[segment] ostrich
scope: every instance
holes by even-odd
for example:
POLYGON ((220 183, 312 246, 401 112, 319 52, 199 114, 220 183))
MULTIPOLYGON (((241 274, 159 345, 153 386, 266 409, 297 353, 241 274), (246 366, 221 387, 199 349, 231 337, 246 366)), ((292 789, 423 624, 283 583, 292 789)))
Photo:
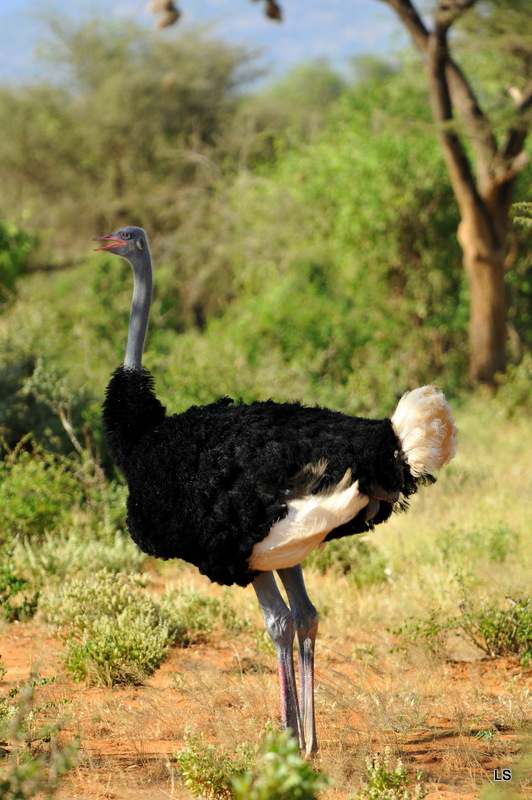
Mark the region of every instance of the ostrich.
POLYGON ((163 559, 180 558, 194 565, 212 581, 225 585, 254 586, 268 632, 276 648, 280 685, 282 727, 291 729, 307 756, 317 751, 314 711, 314 652, 319 616, 306 591, 300 563, 311 551, 334 538, 368 531, 389 518, 393 510, 406 509, 408 499, 420 485, 434 482, 433 473, 453 458, 456 430, 444 395, 429 385, 403 395, 391 419, 365 419, 318 407, 306 407, 298 403, 254 402, 246 404, 223 397, 216 402, 169 416, 154 393, 154 379, 141 365, 152 296, 152 266, 147 237, 140 227, 124 227, 115 233, 95 239, 105 243, 98 248, 127 258, 133 270, 134 287, 125 358, 108 383, 103 409, 104 432, 111 457, 124 474, 129 487, 127 524, 133 539, 144 552, 163 559), (294 637, 298 644, 300 696, 298 700, 293 654, 294 637), (284 601, 273 573, 278 574, 289 602, 284 601))

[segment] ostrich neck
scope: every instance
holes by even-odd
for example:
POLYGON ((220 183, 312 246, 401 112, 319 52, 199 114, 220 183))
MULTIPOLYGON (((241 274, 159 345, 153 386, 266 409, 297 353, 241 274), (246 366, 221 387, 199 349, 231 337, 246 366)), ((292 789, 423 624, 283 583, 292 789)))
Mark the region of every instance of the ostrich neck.
POLYGON ((150 253, 146 248, 145 252, 140 252, 131 263, 134 275, 134 287, 125 360, 123 365, 128 369, 138 372, 142 370, 142 358, 146 333, 148 324, 152 294, 152 270, 150 253))

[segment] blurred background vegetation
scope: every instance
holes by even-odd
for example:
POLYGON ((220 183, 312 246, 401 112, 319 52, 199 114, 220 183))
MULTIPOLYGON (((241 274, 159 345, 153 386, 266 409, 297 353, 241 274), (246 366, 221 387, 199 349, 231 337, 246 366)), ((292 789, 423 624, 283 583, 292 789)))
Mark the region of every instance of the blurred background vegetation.
MULTIPOLYGON (((256 83, 262 74, 257 53, 227 44, 203 29, 162 39, 140 27, 90 18, 80 22, 51 16, 47 41, 40 49, 41 77, 0 88, 0 399, 0 435, 5 455, 23 440, 60 455, 102 454, 99 411, 108 375, 123 357, 132 284, 128 264, 110 256, 91 252, 91 237, 113 231, 122 224, 140 224, 149 231, 156 267, 154 302, 145 362, 157 377, 159 394, 173 411, 226 394, 251 398, 303 399, 360 414, 386 414, 403 391, 421 382, 437 382, 453 398, 471 389, 467 375, 468 292, 455 233, 459 218, 431 118, 424 78, 415 55, 407 51, 385 61, 368 56, 353 63, 352 76, 338 75, 324 62, 303 64, 279 80, 256 83)), ((530 403, 532 327, 532 273, 529 228, 516 224, 511 235, 507 273, 510 378, 500 379, 509 410, 530 403)), ((476 49, 468 56, 496 106, 493 62, 499 54, 476 49)), ((518 200, 530 199, 530 165, 519 175, 518 200)))

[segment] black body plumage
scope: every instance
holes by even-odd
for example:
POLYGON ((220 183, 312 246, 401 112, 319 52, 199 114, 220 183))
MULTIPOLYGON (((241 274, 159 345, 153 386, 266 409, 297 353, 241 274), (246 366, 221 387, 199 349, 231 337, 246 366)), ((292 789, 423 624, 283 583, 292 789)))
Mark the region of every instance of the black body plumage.
MULTIPOLYGON (((339 483, 349 468, 363 494, 374 494, 376 485, 389 492, 401 491, 400 507, 426 477, 414 479, 399 456, 400 445, 389 418, 377 420, 354 417, 318 407, 306 407, 296 403, 255 402, 250 404, 236 403, 227 398, 205 406, 194 406, 183 413, 169 416, 154 394, 152 377, 147 371, 137 372, 121 366, 115 371, 108 385, 103 411, 104 432, 111 455, 126 477, 129 488, 127 523, 133 539, 143 551, 163 559, 181 558, 195 565, 214 582, 245 586, 254 579, 247 563, 254 545, 265 538, 275 522, 286 516, 288 498, 310 492, 320 492, 339 483), (326 460, 326 468, 319 481, 301 481, 301 469, 326 460)), ((354 519, 331 532, 326 539, 367 531, 390 516, 394 506, 381 500, 379 511, 370 522, 366 522, 364 508, 354 519)))

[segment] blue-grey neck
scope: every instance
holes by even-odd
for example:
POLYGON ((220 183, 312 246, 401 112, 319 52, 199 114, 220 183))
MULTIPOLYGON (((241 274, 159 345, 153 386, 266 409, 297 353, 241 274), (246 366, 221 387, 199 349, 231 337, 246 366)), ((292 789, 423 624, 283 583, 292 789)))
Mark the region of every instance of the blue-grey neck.
POLYGON ((142 358, 152 298, 152 269, 150 252, 146 242, 145 248, 128 257, 132 267, 134 276, 134 288, 124 366, 133 371, 140 372, 142 368, 142 358))

